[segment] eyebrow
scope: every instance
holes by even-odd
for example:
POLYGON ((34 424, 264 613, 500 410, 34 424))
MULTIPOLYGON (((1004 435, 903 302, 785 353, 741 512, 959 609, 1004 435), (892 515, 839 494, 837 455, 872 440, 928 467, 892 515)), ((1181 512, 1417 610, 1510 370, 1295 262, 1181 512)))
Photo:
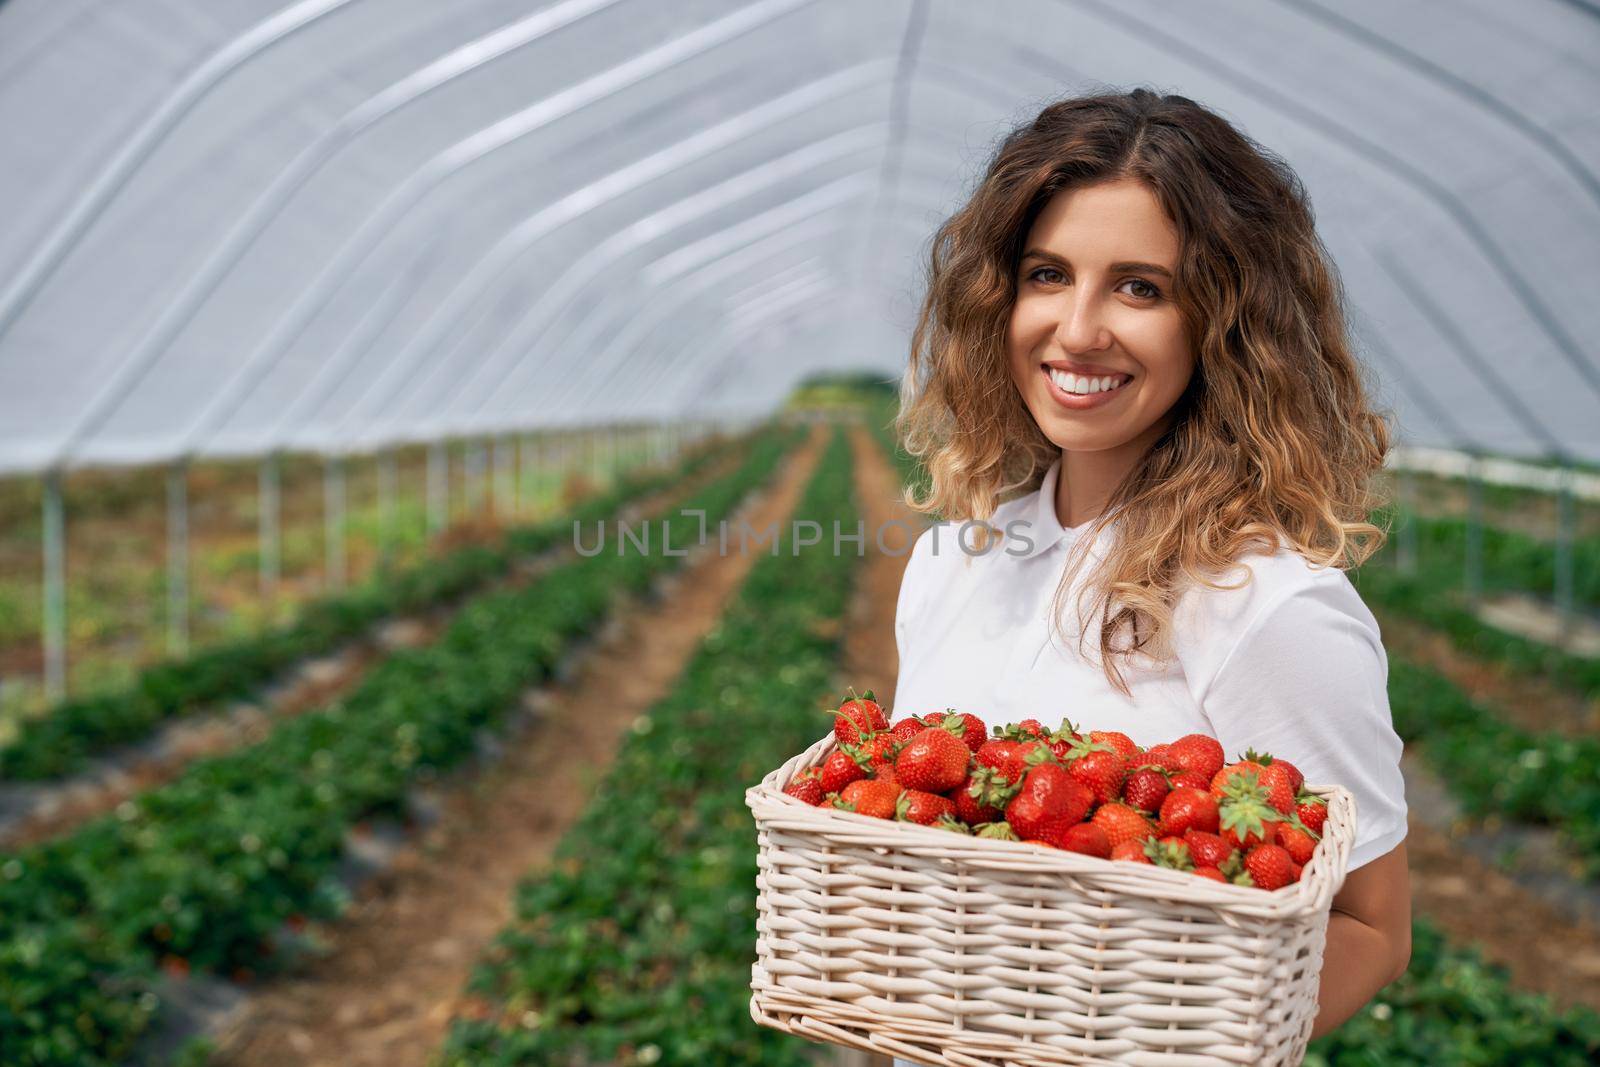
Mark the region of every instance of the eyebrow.
MULTIPOLYGON (((1112 264, 1109 269, 1111 273, 1147 273, 1161 276, 1171 279, 1173 274, 1166 268, 1158 264, 1135 261, 1125 261, 1112 264)), ((1024 252, 1023 259, 1036 258, 1056 261, 1066 263, 1065 258, 1045 249, 1033 248, 1024 252)))

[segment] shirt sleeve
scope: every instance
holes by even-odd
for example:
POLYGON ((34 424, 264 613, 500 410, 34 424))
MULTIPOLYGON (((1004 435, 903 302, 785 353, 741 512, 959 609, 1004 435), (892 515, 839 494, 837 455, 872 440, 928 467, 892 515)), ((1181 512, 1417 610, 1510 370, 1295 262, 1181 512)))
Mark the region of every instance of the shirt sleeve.
POLYGON ((1245 626, 1232 650, 1225 655, 1205 694, 1202 709, 1229 759, 1249 748, 1282 756, 1296 765, 1309 784, 1337 784, 1351 791, 1357 805, 1356 836, 1346 870, 1353 870, 1389 852, 1407 836, 1407 808, 1400 765, 1403 742, 1394 729, 1387 693, 1387 658, 1376 622, 1344 572, 1328 567, 1267 602, 1245 626))

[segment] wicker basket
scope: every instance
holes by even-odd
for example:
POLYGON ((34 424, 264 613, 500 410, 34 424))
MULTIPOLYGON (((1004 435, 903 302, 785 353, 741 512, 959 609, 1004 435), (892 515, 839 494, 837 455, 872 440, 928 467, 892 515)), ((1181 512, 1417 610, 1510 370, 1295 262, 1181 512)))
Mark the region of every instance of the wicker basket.
POLYGON ((929 1063, 957 1065, 1136 1064, 1140 1065, 1295 1064, 1302 1060, 1313 1024, 1330 902, 1342 883, 1355 830, 1355 802, 1344 788, 1306 786, 1329 802, 1323 841, 1297 883, 1275 891, 1219 883, 1165 868, 1110 861, 1024 843, 987 839, 810 805, 781 792, 798 771, 821 762, 837 744, 831 732, 745 793, 758 830, 758 934, 750 1010, 757 1023, 809 1038, 929 1063))

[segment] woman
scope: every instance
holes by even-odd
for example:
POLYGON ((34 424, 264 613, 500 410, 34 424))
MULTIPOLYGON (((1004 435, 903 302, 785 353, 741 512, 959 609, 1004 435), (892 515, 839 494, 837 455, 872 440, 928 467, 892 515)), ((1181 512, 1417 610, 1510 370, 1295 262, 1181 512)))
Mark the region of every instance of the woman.
POLYGON ((923 459, 932 483, 910 506, 945 518, 917 539, 900 590, 896 623, 900 654, 896 715, 958 708, 996 725, 1028 718, 1124 732, 1144 746, 1198 731, 1219 738, 1229 758, 1249 748, 1290 758, 1310 782, 1343 784, 1358 801, 1358 834, 1328 928, 1315 1037, 1339 1025, 1406 968, 1411 948, 1405 798, 1386 692, 1387 661, 1377 624, 1344 572, 1380 547, 1385 532, 1370 523, 1370 475, 1381 467, 1390 435, 1370 407, 1346 331, 1341 288, 1296 175, 1218 116, 1185 98, 1142 90, 1058 101, 1004 140, 970 201, 938 229, 897 427, 908 450, 923 459))

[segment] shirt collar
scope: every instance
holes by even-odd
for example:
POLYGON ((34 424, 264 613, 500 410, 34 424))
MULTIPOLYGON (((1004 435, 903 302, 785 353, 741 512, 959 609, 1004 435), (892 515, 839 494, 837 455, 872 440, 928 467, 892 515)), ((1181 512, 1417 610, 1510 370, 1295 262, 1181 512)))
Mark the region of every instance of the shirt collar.
POLYGON ((1030 524, 1015 531, 1018 537, 1025 535, 1034 542, 1029 551, 1016 554, 1018 558, 1029 559, 1043 554, 1060 544, 1069 544, 1093 525, 1096 520, 1092 519, 1076 527, 1063 527, 1057 516, 1055 500, 1062 462, 1059 456, 1046 473, 1037 493, 1031 512, 1025 510, 1019 517, 1030 524))

